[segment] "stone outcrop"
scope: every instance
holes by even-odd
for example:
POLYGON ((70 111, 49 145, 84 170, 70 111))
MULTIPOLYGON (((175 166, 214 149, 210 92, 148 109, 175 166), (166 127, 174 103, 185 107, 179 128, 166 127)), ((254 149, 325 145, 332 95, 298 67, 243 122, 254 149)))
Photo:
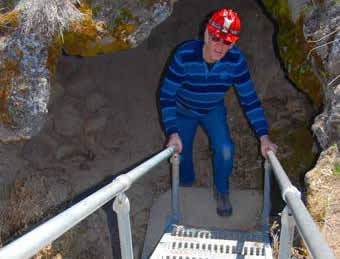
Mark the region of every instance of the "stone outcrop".
POLYGON ((318 223, 330 245, 334 250, 336 256, 340 256, 339 243, 340 224, 338 220, 339 216, 338 191, 340 183, 339 173, 340 169, 340 80, 340 67, 339 63, 340 57, 340 4, 336 1, 309 1, 303 0, 295 1, 285 0, 279 1, 263 0, 265 5, 277 20, 279 25, 278 42, 281 57, 285 65, 288 76, 299 88, 310 96, 316 106, 322 105, 322 112, 315 117, 312 129, 317 139, 322 151, 315 167, 304 176, 307 189, 307 205, 314 218, 318 223), (319 82, 320 86, 316 86, 315 82, 319 82))
POLYGON ((322 148, 326 149, 335 143, 340 148, 340 84, 333 86, 327 86, 324 93, 325 95, 325 102, 323 112, 316 117, 314 123, 312 127, 314 133, 317 137, 322 148))
POLYGON ((1 102, 0 107, 0 138, 2 142, 15 141, 26 139, 38 134, 45 123, 48 112, 47 107, 49 100, 53 74, 53 70, 56 64, 56 57, 58 53, 53 39, 65 29, 69 27, 71 22, 81 19, 81 13, 68 1, 48 1, 44 0, 34 1, 24 0, 17 3, 13 10, 1 15, 0 22, 0 57, 0 72, 2 78, 0 84, 0 98, 1 102))
MULTIPOLYGON (((17 141, 31 138, 39 133, 46 121, 48 112, 47 107, 49 102, 57 60, 62 50, 70 55, 92 56, 102 53, 107 53, 137 46, 147 37, 155 26, 163 21, 170 15, 172 8, 172 1, 95 1, 89 0, 85 1, 67 0, 23 0, 19 1, 11 1, 6 4, 2 4, 0 20, 0 115, 0 140, 4 142, 17 141)), ((86 82, 80 82, 83 86, 86 82)), ((89 82, 89 86, 94 85, 89 82)))
POLYGON ((340 212, 339 208, 340 186, 340 153, 336 144, 333 144, 322 152, 315 167, 305 175, 305 180, 307 191, 307 206, 314 219, 318 224, 329 245, 333 250, 337 258, 340 254, 340 212))
POLYGON ((312 127, 313 131, 317 137, 319 142, 324 150, 335 143, 340 146, 340 82, 339 78, 340 72, 340 4, 336 4, 334 1, 324 1, 326 2, 315 8, 306 16, 303 29, 304 35, 307 41, 311 43, 313 47, 309 52, 315 73, 323 84, 323 94, 324 98, 323 102, 324 106, 321 114, 317 116, 312 127))
POLYGON ((316 106, 323 105, 323 111, 320 115, 316 117, 315 122, 312 128, 322 148, 324 149, 336 142, 339 143, 340 135, 339 127, 340 119, 339 120, 340 112, 339 82, 340 66, 338 61, 340 58, 340 32, 339 28, 340 24, 340 5, 335 1, 324 1, 320 3, 316 3, 312 1, 301 0, 297 1, 283 0, 279 1, 263 0, 264 4, 269 10, 279 23, 278 40, 279 51, 289 77, 296 85, 299 88, 310 96, 316 106))

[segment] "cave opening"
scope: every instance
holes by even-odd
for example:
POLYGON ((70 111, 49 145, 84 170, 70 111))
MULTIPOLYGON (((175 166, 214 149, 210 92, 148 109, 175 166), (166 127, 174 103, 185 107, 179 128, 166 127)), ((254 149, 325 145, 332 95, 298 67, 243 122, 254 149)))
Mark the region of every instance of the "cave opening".
MULTIPOLYGON (((133 165, 158 152, 164 147, 165 139, 160 121, 160 113, 158 105, 158 93, 165 67, 176 46, 185 41, 192 39, 198 39, 202 20, 209 12, 226 6, 225 1, 208 1, 182 0, 176 3, 172 14, 167 20, 153 29, 149 37, 137 47, 119 52, 91 57, 83 57, 64 54, 58 59, 55 78, 52 88, 47 122, 39 134, 20 146, 21 150, 17 155, 23 166, 14 176, 16 186, 22 186, 27 189, 29 184, 42 191, 32 197, 41 201, 47 192, 54 204, 44 204, 32 211, 32 218, 44 209, 69 204, 102 185, 115 174, 124 172, 133 165)), ((308 98, 291 84, 283 71, 275 42, 276 26, 268 18, 258 1, 248 0, 227 3, 228 7, 235 9, 240 14, 242 25, 241 38, 238 45, 246 57, 257 93, 261 100, 271 129, 270 134, 273 141, 279 145, 278 155, 293 183, 303 188, 302 178, 305 172, 314 166, 318 151, 309 127, 316 111, 308 98)), ((230 88, 225 100, 228 111, 227 119, 236 148, 231 184, 236 188, 262 189, 263 161, 259 151, 259 143, 240 106, 235 92, 230 88)), ((152 174, 139 182, 134 189, 130 190, 132 209, 133 238, 136 244, 136 254, 140 254, 144 238, 149 210, 155 197, 169 188, 170 178, 168 165, 162 165, 152 174)), ((194 151, 194 161, 197 179, 196 186, 212 188, 212 176, 211 151, 208 140, 203 130, 199 128, 195 138, 194 151)), ((277 185, 273 190, 273 214, 277 214, 284 207, 277 185)), ((101 219, 108 217, 102 211, 93 217, 101 219)), ((113 253, 117 255, 117 240, 113 240, 114 246, 113 253)), ((88 228, 94 237, 100 235, 92 228, 88 228)), ((30 216, 19 218, 23 224, 30 216)), ((65 237, 74 242, 74 237, 70 235, 65 237)), ((107 230, 103 223, 99 228, 107 230)), ((84 226, 76 231, 85 231, 84 226)), ((94 259, 97 251, 92 251, 94 259)), ((91 219, 85 224, 91 224, 91 219)), ((111 235, 107 233, 104 239, 111 235)))

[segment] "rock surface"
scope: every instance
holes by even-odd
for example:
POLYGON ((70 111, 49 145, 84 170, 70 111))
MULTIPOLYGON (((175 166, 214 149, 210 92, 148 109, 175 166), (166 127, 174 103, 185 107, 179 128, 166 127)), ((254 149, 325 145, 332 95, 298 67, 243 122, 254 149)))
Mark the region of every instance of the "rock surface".
POLYGON ((57 133, 65 137, 74 137, 74 136, 79 134, 82 129, 83 121, 82 117, 81 119, 81 115, 71 104, 67 104, 63 106, 62 106, 58 112, 55 117, 55 122, 54 122, 56 133, 57 133))
POLYGON ((315 118, 315 121, 312 127, 313 131, 317 137, 319 142, 323 149, 326 149, 335 143, 339 146, 340 142, 340 87, 339 80, 336 80, 340 73, 340 66, 338 60, 340 60, 340 35, 339 31, 340 21, 340 4, 332 1, 326 1, 318 6, 314 6, 305 19, 303 30, 305 38, 316 45, 313 49, 310 50, 312 61, 317 74, 323 83, 324 103, 324 108, 322 113, 315 118), (317 64, 317 59, 321 60, 321 64, 317 64))
MULTIPOLYGON (((149 2, 145 1, 85 1, 63 0, 59 1, 53 0, 22 0, 20 1, 12 1, 0 9, 1 18, 0 23, 0 72, 3 78, 0 82, 0 98, 2 103, 0 107, 0 138, 1 142, 17 141, 30 138, 38 134, 46 122, 48 112, 47 108, 49 101, 57 59, 61 52, 61 48, 70 55, 93 56, 97 54, 117 51, 126 48, 138 46, 148 36, 154 27, 165 20, 171 13, 171 2, 162 0, 149 2)), ((95 82, 87 80, 86 76, 80 81, 74 82, 67 90, 77 98, 87 96, 95 86, 95 82)))
MULTIPOLYGON (((300 44, 305 46, 300 51, 304 53, 303 58, 310 63, 313 71, 322 84, 323 108, 322 112, 315 117, 312 129, 323 151, 322 152, 315 167, 305 175, 305 180, 307 191, 306 199, 308 207, 313 217, 318 223, 326 239, 334 251, 336 257, 340 256, 339 244, 340 240, 339 208, 339 195, 338 191, 340 183, 339 173, 340 167, 340 85, 339 80, 340 68, 338 60, 340 60, 340 42, 339 37, 340 15, 340 6, 339 2, 333 1, 327 1, 317 2, 300 0, 294 4, 305 4, 307 8, 300 10, 300 25, 297 25, 298 30, 302 29, 305 44, 300 44), (307 46, 308 53, 305 51, 307 46)), ((309 80, 307 79, 298 84, 298 88, 304 89, 304 84, 309 80)), ((280 25, 285 24, 282 14, 278 20, 280 25)), ((291 10, 292 16, 298 10, 291 10)))
POLYGON ((320 226, 323 234, 337 257, 340 253, 340 212, 339 208, 340 186, 340 153, 336 144, 335 144, 324 151, 321 154, 315 167, 305 175, 305 182, 308 190, 307 197, 307 205, 314 218, 320 226))

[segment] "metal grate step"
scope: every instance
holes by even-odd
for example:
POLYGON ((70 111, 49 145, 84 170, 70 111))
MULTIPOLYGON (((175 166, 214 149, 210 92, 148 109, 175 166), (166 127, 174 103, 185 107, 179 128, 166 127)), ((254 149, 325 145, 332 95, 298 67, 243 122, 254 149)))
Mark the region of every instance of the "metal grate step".
POLYGON ((269 243, 268 238, 261 233, 231 232, 229 231, 213 230, 190 228, 178 225, 172 225, 169 230, 162 237, 150 259, 225 259, 229 258, 242 259, 272 259, 272 250, 269 243))

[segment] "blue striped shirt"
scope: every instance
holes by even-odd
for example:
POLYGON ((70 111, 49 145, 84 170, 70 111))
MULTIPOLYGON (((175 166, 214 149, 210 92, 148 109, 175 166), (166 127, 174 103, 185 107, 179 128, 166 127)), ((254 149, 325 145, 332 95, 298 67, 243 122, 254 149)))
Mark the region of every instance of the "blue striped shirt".
POLYGON ((227 91, 231 85, 234 85, 242 107, 248 119, 258 136, 268 135, 268 127, 263 108, 256 94, 252 80, 250 76, 245 58, 239 49, 235 46, 227 52, 223 58, 215 63, 210 71, 203 57, 202 49, 203 45, 203 41, 193 40, 181 45, 176 51, 164 77, 163 84, 160 90, 160 101, 163 125, 167 136, 178 131, 176 124, 176 114, 179 113, 192 117, 198 117, 206 115, 215 108, 219 103, 223 102, 227 91))

